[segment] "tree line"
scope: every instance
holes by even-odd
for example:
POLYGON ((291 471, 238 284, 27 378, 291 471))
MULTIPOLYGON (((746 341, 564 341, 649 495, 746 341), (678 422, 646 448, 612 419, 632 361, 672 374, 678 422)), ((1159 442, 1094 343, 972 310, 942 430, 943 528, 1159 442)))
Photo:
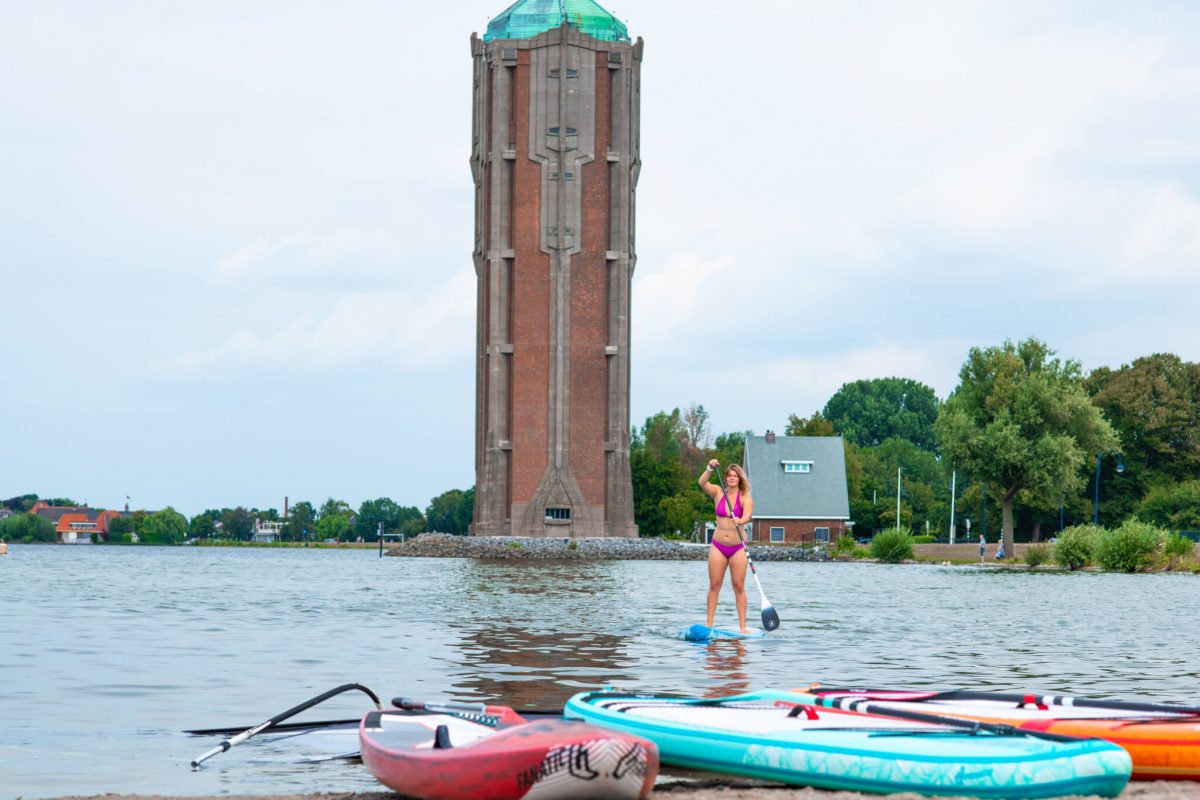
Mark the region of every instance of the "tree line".
MULTIPOLYGON (((264 509, 239 507, 206 510, 189 519, 171 507, 152 512, 137 510, 109 521, 107 541, 117 543, 179 544, 190 539, 201 541, 210 540, 249 541, 253 539, 256 520, 281 522, 280 540, 294 542, 317 541, 378 541, 380 529, 386 535, 415 535, 426 530, 465 535, 472 517, 474 491, 451 489, 432 499, 423 511, 414 506, 403 506, 387 497, 365 501, 356 509, 344 501, 329 498, 318 507, 307 501, 301 501, 290 507, 285 520, 275 508, 264 509)), ((56 539, 55 525, 49 520, 26 513, 21 513, 0 521, 0 540, 34 542, 39 541, 52 542, 56 539)), ((39 499, 34 493, 3 500, 4 506, 14 511, 28 512, 39 499)), ((49 506, 78 506, 69 497, 43 499, 49 506)))
MULTIPOLYGON (((1009 553, 1015 538, 1038 542, 1048 530, 1092 521, 1096 508, 1096 469, 1099 462, 1098 523, 1113 526, 1131 517, 1170 530, 1200 530, 1200 366, 1170 354, 1151 354, 1115 369, 1104 367, 1085 374, 1078 362, 1059 358, 1045 343, 1034 338, 970 350, 959 374, 959 383, 946 399, 940 401, 932 388, 913 379, 898 377, 855 381, 842 386, 821 408, 806 416, 790 414, 782 431, 787 435, 839 435, 843 437, 851 515, 857 533, 900 528, 914 534, 947 535, 954 476, 956 533, 979 535, 985 523, 992 541, 1001 528, 1009 553), (897 471, 899 475, 900 519, 896 518, 897 471)), ((659 412, 631 432, 631 461, 636 521, 644 535, 687 533, 712 513, 706 498, 693 484, 708 458, 717 457, 724 464, 742 462, 747 430, 712 435, 703 405, 693 404, 683 411, 659 412)))
MULTIPOLYGON (((1078 361, 1060 359, 1045 343, 1034 338, 970 350, 959 372, 959 384, 943 401, 925 384, 902 376, 845 383, 821 408, 806 416, 789 414, 784 434, 843 436, 851 514, 857 534, 897 528, 915 534, 945 535, 950 527, 952 475, 955 492, 954 523, 959 535, 987 530, 992 541, 1001 526, 1009 553, 1015 538, 1038 542, 1047 530, 1092 522, 1098 499, 1098 524, 1111 527, 1131 518, 1174 531, 1200 529, 1200 365, 1163 352, 1142 357, 1116 369, 1102 367, 1085 374, 1078 361), (895 514, 898 470, 901 514, 895 514)), ((117 540, 166 543, 215 538, 250 540, 255 518, 283 522, 283 540, 376 540, 381 523, 384 534, 466 533, 472 517, 474 489, 450 490, 434 497, 423 511, 386 498, 364 501, 357 509, 331 497, 318 507, 305 500, 294 505, 284 521, 276 509, 234 508, 208 509, 189 520, 170 507, 156 512, 137 511, 110 524, 117 540)), ((635 520, 643 536, 690 534, 713 510, 694 482, 712 456, 725 464, 742 462, 747 430, 713 434, 704 406, 694 403, 685 409, 658 412, 631 430, 630 453, 635 520)), ((23 514, 0 521, 0 540, 54 541, 54 524, 23 514)), ((11 510, 26 511, 39 499, 34 494, 3 501, 11 510)), ((67 498, 49 498, 49 505, 77 505, 67 498)))

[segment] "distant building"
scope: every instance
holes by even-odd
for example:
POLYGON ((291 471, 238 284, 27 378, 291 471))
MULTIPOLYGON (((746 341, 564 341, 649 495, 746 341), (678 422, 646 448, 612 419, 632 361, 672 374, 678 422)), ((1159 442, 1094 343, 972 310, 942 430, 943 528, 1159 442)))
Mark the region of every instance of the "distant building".
POLYGON ((253 542, 270 543, 280 541, 284 522, 280 521, 259 520, 255 518, 255 526, 253 534, 253 542))
POLYGON ((832 542, 844 535, 850 518, 844 447, 842 437, 800 436, 779 436, 770 431, 764 436, 748 436, 745 445, 744 467, 750 480, 754 506, 753 535, 758 542, 799 544, 832 542))
POLYGON ((86 506, 51 506, 39 501, 31 508, 31 513, 55 523, 56 529, 56 542, 64 544, 90 544, 99 539, 107 539, 109 523, 116 518, 122 516, 122 512, 90 508, 86 506))

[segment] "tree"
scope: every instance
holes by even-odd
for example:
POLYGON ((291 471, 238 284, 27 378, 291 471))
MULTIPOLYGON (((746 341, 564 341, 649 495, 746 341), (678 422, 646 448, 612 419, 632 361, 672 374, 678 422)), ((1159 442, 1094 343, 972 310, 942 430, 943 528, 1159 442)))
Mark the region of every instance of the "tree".
POLYGON ((152 544, 178 544, 183 542, 187 536, 188 526, 187 519, 181 514, 169 506, 166 508, 148 515, 138 532, 140 539, 144 542, 152 544))
POLYGON ((932 388, 911 379, 894 377, 857 381, 843 385, 828 401, 822 413, 823 417, 848 440, 865 447, 875 446, 891 438, 904 439, 925 450, 932 450, 934 446, 933 426, 938 410, 938 401, 932 388))
POLYGON ((292 541, 304 541, 307 534, 313 534, 316 528, 315 523, 316 513, 312 504, 307 501, 300 501, 292 506, 283 529, 283 536, 292 541))
MULTIPOLYGON (((221 519, 224 538, 236 540, 248 540, 252 537, 254 530, 254 520, 249 511, 240 505, 236 509, 223 509, 221 519)), ((142 528, 139 526, 139 536, 142 528)))
POLYGON ((215 532, 215 525, 213 519, 206 514, 200 514, 192 519, 189 526, 189 532, 191 537, 197 539, 207 539, 212 538, 215 532))
POLYGON ((384 497, 373 500, 364 501, 358 510, 356 526, 362 537, 370 541, 376 541, 381 526, 385 533, 396 532, 400 524, 400 506, 389 498, 384 497))
POLYGON ((347 538, 350 532, 350 525, 348 517, 342 514, 330 513, 321 516, 316 525, 317 537, 323 540, 332 540, 341 541, 347 538))
POLYGON ((1112 468, 1101 469, 1101 510, 1107 520, 1114 523, 1124 519, 1151 490, 1191 479, 1200 473, 1200 364, 1183 361, 1173 354, 1155 354, 1139 358, 1117 370, 1100 368, 1092 372, 1087 382, 1093 400, 1113 426, 1121 440, 1125 471, 1119 474, 1112 468))
POLYGON ((432 499, 425 513, 428 529, 432 531, 455 534, 466 534, 472 521, 474 500, 474 487, 464 491, 455 489, 447 491, 432 499))
POLYGON ((348 518, 354 511, 345 501, 328 498, 321 506, 317 516, 318 520, 329 515, 340 515, 348 518))
POLYGON ((0 540, 19 542, 56 542, 56 529, 54 524, 46 519, 30 513, 19 513, 0 521, 0 540))
POLYGON ((972 348, 960 372, 960 383, 940 409, 935 426, 943 456, 979 480, 999 487, 1006 552, 1013 552, 1013 500, 1024 489, 1050 500, 1080 491, 1086 482, 1083 472, 1091 454, 1117 448, 1118 437, 1087 394, 1077 361, 1052 359, 1053 351, 1034 337, 1015 345, 1007 340, 1001 347, 972 348))
POLYGON ((789 436, 832 436, 837 435, 832 422, 824 417, 820 411, 815 411, 812 416, 806 419, 793 414, 789 415, 785 433, 789 436))
POLYGON ((1158 487, 1150 491, 1137 507, 1136 516, 1142 521, 1175 531, 1200 529, 1200 479, 1176 485, 1158 487))
POLYGON ((132 515, 124 515, 113 518, 109 521, 107 527, 108 541, 128 542, 132 540, 131 534, 135 532, 135 523, 132 515))
POLYGON ((27 494, 10 498, 1 502, 0 505, 13 511, 20 512, 27 512, 35 505, 39 497, 35 494, 27 494))

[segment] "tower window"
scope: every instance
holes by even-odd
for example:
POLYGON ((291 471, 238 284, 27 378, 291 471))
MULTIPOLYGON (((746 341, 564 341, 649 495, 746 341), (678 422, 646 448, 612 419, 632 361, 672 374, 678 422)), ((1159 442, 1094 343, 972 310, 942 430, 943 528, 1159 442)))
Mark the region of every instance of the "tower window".
POLYGON ((571 509, 559 507, 558 508, 550 507, 545 508, 545 520, 568 521, 571 519, 571 509))
MULTIPOLYGON (((565 127, 565 135, 569 136, 573 136, 577 135, 577 129, 573 127, 565 127)), ((549 135, 558 136, 560 131, 560 126, 555 126, 548 128, 549 135)))
MULTIPOLYGON (((561 73, 559 68, 551 68, 549 71, 549 76, 553 78, 559 78, 561 73)), ((578 77, 577 70, 571 69, 567 69, 567 78, 569 79, 578 77)))

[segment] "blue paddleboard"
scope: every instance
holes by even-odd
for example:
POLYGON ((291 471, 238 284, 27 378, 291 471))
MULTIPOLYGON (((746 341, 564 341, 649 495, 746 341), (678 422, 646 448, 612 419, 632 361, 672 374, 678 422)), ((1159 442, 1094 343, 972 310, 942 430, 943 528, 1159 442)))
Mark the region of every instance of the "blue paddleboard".
POLYGON ((719 639, 738 639, 761 638, 766 635, 764 630, 754 630, 744 634, 739 632, 713 628, 700 624, 694 624, 680 629, 678 634, 679 638, 689 641, 704 642, 719 639))

